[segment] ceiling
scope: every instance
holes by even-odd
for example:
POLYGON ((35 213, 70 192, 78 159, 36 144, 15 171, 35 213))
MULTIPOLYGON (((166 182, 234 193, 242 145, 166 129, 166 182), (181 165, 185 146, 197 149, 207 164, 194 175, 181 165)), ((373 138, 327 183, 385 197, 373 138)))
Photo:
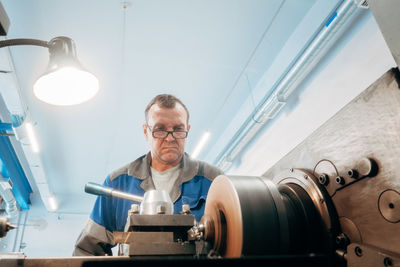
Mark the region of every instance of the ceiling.
MULTIPOLYGON (((210 150, 226 126, 238 111, 239 107, 250 94, 252 89, 266 72, 274 67, 274 60, 293 33, 301 30, 298 26, 316 4, 315 0, 223 0, 181 1, 177 0, 117 1, 72 0, 66 1, 42 0, 29 1, 1 0, 10 20, 10 26, 7 38, 32 38, 47 40, 57 36, 68 36, 75 41, 79 58, 84 67, 96 75, 100 82, 100 90, 94 99, 77 106, 62 107, 45 104, 33 96, 32 87, 35 80, 46 68, 48 57, 46 49, 30 46, 10 47, 11 55, 17 79, 13 84, 18 88, 24 113, 34 124, 40 147, 40 160, 50 188, 59 200, 59 210, 82 211, 88 212, 93 200, 86 202, 81 200, 89 199, 83 191, 84 185, 89 181, 101 183, 109 172, 135 159, 148 151, 141 127, 144 119, 144 109, 151 98, 160 93, 171 93, 180 98, 189 108, 192 128, 187 143, 187 152, 191 152, 205 130, 210 130, 212 137, 205 151, 210 150)), ((325 13, 329 14, 338 1, 323 0, 318 3, 325 13)), ((315 20, 301 27, 319 27, 323 21, 317 15, 315 20)), ((2 94, 10 85, 3 83, 2 94)), ((206 151, 198 157, 204 158, 206 151)), ((288 61, 294 60, 294 55, 288 61)), ((5 79, 5 73, 0 79, 5 79)))

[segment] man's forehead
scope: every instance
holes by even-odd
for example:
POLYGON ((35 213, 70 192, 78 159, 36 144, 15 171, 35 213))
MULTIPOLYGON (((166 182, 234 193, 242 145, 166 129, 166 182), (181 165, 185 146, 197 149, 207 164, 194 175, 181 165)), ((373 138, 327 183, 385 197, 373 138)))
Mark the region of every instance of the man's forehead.
POLYGON ((176 102, 174 107, 164 107, 159 105, 159 103, 156 103, 151 106, 149 110, 149 111, 154 110, 154 111, 157 110, 182 110, 186 112, 184 108, 180 103, 176 102))
POLYGON ((186 111, 183 106, 178 103, 177 102, 174 108, 169 108, 161 107, 157 104, 154 104, 149 110, 149 118, 148 116, 149 122, 160 124, 165 124, 182 125, 180 124, 186 125, 187 117, 187 115, 186 111))
POLYGON ((186 126, 185 123, 174 123, 168 122, 158 121, 153 123, 153 127, 162 128, 181 128, 186 126))

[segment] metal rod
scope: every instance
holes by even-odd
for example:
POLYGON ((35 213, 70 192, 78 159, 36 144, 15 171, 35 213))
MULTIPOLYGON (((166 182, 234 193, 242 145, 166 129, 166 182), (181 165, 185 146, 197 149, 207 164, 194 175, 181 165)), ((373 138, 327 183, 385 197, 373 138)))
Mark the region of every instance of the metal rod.
POLYGON ((91 194, 102 196, 113 197, 125 199, 134 201, 138 202, 142 202, 143 201, 143 197, 113 189, 113 188, 108 187, 100 185, 95 183, 90 182, 85 185, 85 192, 91 194))

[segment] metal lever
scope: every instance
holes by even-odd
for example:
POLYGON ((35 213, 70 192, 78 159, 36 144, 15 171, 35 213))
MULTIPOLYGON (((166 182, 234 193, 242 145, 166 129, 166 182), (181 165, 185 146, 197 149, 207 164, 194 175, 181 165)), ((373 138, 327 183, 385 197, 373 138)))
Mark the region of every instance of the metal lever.
POLYGON ((92 182, 88 182, 85 186, 85 192, 91 194, 103 196, 120 198, 134 201, 138 202, 142 202, 143 201, 143 197, 127 193, 108 187, 103 186, 92 182))

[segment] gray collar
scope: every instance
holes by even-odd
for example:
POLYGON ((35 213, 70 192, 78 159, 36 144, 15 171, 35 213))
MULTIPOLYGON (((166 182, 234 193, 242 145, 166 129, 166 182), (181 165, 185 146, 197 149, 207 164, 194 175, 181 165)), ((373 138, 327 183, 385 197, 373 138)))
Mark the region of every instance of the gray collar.
MULTIPOLYGON (((139 158, 130 164, 128 171, 128 175, 135 177, 142 180, 141 187, 144 191, 155 189, 153 181, 150 174, 151 160, 151 154, 150 152, 144 156, 139 158)), ((181 184, 190 180, 198 174, 199 166, 199 162, 195 160, 192 160, 188 154, 184 153, 183 157, 179 166, 180 172, 179 176, 174 185, 171 194, 171 199, 174 203, 178 199, 181 194, 179 187, 181 184)))

